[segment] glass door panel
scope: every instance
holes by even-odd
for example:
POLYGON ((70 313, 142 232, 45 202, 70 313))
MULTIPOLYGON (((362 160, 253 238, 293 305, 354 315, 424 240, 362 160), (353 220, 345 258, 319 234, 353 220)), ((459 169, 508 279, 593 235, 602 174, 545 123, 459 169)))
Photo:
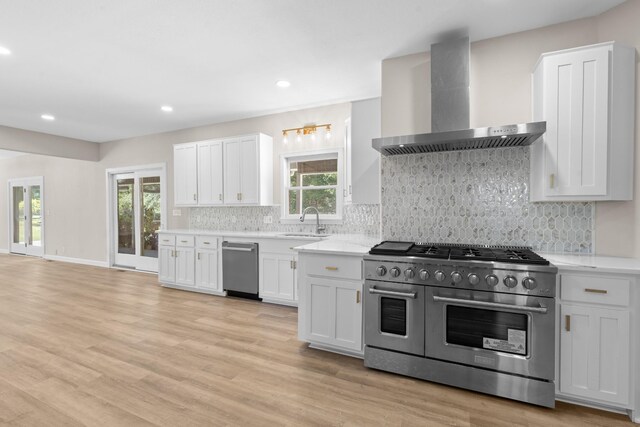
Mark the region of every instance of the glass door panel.
POLYGON ((31 216, 31 220, 30 245, 36 247, 42 247, 42 220, 41 197, 41 187, 37 185, 29 187, 31 216))
POLYGON ((141 222, 140 226, 142 251, 141 256, 156 258, 158 257, 158 237, 156 232, 161 228, 161 194, 160 177, 156 176, 154 177, 145 177, 141 178, 140 186, 141 198, 141 222))
POLYGON ((134 216, 135 202, 135 191, 134 186, 135 182, 134 178, 117 179, 117 252, 121 254, 126 254, 133 255, 136 253, 135 234, 135 220, 134 216))
POLYGON ((26 229, 25 204, 25 188, 22 186, 14 186, 12 189, 13 231, 13 236, 12 243, 25 246, 26 242, 25 229, 26 229))

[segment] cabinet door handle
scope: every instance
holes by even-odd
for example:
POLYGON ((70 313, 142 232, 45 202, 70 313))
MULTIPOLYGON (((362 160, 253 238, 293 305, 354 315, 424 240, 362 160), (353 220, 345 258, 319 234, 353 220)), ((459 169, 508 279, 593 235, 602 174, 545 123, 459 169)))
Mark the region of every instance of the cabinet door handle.
POLYGON ((201 253, 198 253, 197 256, 197 260, 200 261, 201 257, 201 253))
POLYGON ((293 260, 290 260, 290 268, 293 269, 294 268, 293 264, 293 260))
POLYGON ((587 289, 586 287, 585 292, 589 293, 606 294, 609 292, 607 290, 588 288, 587 289))
POLYGON ((325 269, 329 271, 337 271, 338 269, 338 267, 330 266, 326 266, 325 269))
POLYGON ((222 201, 222 194, 219 194, 219 200, 222 201))
POLYGON ((349 192, 350 196, 352 193, 352 185, 350 185, 348 186, 349 192))
POLYGON ((358 290, 356 292, 356 303, 359 304, 361 300, 361 292, 362 291, 358 290))
POLYGON ((297 269, 297 261, 294 260, 293 262, 293 266, 294 270, 297 269))
POLYGON ((550 174, 549 180, 550 184, 550 188, 554 188, 555 184, 555 174, 550 174))
POLYGON ((197 196, 195 193, 193 196, 193 200, 196 201, 197 200, 197 196))
POLYGON ((243 196, 243 194, 241 193, 239 193, 239 200, 242 200, 243 196))
POLYGON ((572 331, 571 330, 571 316, 569 315, 565 315, 565 330, 568 332, 572 331))

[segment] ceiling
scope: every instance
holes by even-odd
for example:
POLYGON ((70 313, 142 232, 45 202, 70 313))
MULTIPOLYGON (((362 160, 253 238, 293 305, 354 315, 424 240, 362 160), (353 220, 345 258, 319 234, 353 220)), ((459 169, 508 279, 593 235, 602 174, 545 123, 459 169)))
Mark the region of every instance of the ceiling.
POLYGON ((430 43, 439 40, 444 32, 465 27, 474 41, 599 14, 623 0, 322 0, 243 0, 223 1, 201 0, 0 0, 0 44, 13 52, 0 58, 0 125, 99 142, 190 127, 306 107, 374 97, 380 95, 380 63, 382 59, 428 50, 430 43), (275 87, 278 79, 290 80, 292 86, 286 89, 275 87), (41 114, 54 114, 56 121, 42 121, 41 114), (175 111, 166 114, 159 109, 163 105, 171 105, 175 111))

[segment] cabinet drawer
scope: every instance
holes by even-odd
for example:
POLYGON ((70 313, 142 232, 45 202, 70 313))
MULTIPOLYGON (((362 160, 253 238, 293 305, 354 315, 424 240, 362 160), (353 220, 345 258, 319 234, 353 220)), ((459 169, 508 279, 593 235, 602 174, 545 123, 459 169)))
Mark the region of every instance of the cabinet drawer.
POLYGON ((362 280, 362 258, 349 256, 325 255, 314 255, 309 257, 307 265, 307 274, 311 275, 356 280, 362 280))
POLYGON ((322 239, 314 240, 309 239, 305 240, 271 239, 266 239, 260 243, 260 251, 272 253, 293 254, 296 252, 292 250, 294 247, 312 243, 322 239))
POLYGON ((176 241, 176 236, 174 235, 163 234, 159 234, 159 245, 164 246, 174 246, 176 241))
POLYGON ((598 276, 593 276, 573 274, 561 274, 561 299, 568 301, 625 306, 629 306, 630 290, 630 280, 625 278, 614 278, 598 276))
POLYGON ((194 245, 194 236, 186 235, 180 235, 176 236, 176 246, 181 247, 193 247, 194 245))
POLYGON ((206 249, 217 250, 218 248, 218 239, 217 237, 209 236, 196 236, 196 246, 197 248, 206 249))

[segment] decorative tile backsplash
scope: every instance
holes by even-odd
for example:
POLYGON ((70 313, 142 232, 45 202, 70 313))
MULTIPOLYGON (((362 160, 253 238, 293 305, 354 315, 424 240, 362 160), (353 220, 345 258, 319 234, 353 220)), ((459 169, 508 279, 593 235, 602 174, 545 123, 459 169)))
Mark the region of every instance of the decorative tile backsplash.
MULTIPOLYGON (((315 232, 315 215, 308 216, 305 224, 283 224, 279 223, 280 213, 280 206, 268 206, 264 207, 215 207, 191 208, 189 212, 189 227, 195 229, 241 231, 315 232), (274 222, 266 225, 263 220, 264 216, 271 216, 274 222)), ((326 233, 333 234, 360 234, 378 238, 380 231, 380 205, 376 204, 369 205, 357 204, 357 205, 344 205, 342 224, 322 224, 326 226, 326 233)))
POLYGON ((520 147, 382 157, 381 168, 382 172, 381 181, 382 237, 387 240, 415 240, 449 243, 465 243, 532 246, 536 251, 590 253, 593 249, 593 226, 594 204, 589 202, 529 203, 529 147, 520 147))

